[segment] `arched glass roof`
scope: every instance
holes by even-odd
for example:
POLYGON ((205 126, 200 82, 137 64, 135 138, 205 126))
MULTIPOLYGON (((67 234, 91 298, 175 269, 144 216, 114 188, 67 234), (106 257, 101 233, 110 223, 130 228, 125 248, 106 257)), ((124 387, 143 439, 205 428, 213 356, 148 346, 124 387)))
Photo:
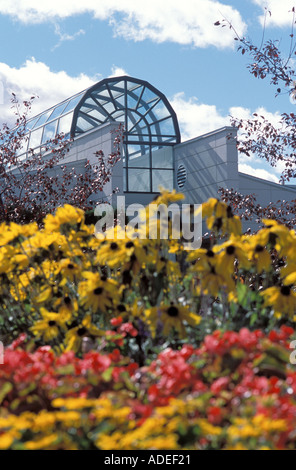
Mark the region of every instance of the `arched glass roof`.
POLYGON ((71 135, 74 137, 107 122, 120 122, 124 124, 125 133, 124 138, 125 143, 162 144, 177 144, 180 140, 180 133, 176 115, 165 96, 146 81, 125 76, 106 79, 98 83, 86 91, 77 105, 74 111, 71 129, 71 135))
POLYGON ((26 154, 28 150, 41 148, 48 141, 63 132, 66 138, 70 137, 74 138, 97 127, 109 122, 121 122, 124 126, 124 143, 143 147, 143 154, 147 154, 147 147, 161 146, 173 145, 180 142, 180 133, 176 115, 165 96, 146 81, 126 76, 105 79, 36 116, 27 121, 27 134, 23 146, 18 153, 26 154))

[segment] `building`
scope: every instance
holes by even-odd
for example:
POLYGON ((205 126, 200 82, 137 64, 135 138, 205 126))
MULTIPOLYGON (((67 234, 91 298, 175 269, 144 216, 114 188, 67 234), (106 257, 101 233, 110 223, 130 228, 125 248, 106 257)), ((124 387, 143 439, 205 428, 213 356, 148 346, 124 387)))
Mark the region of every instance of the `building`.
POLYGON ((184 193, 187 203, 196 204, 202 203, 210 197, 216 197, 219 186, 236 189, 244 194, 254 193, 261 204, 266 205, 271 201, 296 199, 296 191, 294 187, 284 186, 238 172, 238 155, 236 145, 236 129, 232 127, 225 127, 182 143, 177 117, 166 97, 148 82, 127 76, 105 79, 36 116, 28 121, 28 141, 21 151, 21 158, 25 158, 28 149, 33 148, 37 150, 58 133, 62 132, 73 140, 66 158, 63 162, 70 164, 81 172, 87 159, 94 162, 94 152, 101 149, 106 156, 113 151, 113 131, 122 123, 124 127, 124 135, 121 160, 114 167, 112 179, 105 187, 104 195, 107 199, 116 187, 126 198, 126 204, 137 203, 146 204, 154 198, 160 185, 168 189, 175 189, 184 193))

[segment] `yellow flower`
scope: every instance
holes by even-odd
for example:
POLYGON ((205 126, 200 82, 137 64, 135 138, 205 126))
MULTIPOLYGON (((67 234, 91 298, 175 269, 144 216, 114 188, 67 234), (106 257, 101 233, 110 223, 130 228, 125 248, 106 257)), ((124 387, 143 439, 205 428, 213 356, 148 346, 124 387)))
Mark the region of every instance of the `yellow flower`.
POLYGON ((191 270, 198 273, 200 283, 197 288, 198 295, 202 293, 216 297, 218 296, 222 288, 226 288, 229 293, 235 289, 235 284, 230 273, 233 273, 234 268, 231 264, 235 259, 229 256, 228 264, 228 273, 223 267, 219 254, 212 250, 199 249, 189 255, 188 260, 193 262, 196 258, 195 264, 192 266, 191 270), (229 269, 230 266, 233 269, 229 269))
POLYGON ((80 274, 80 268, 77 263, 76 263, 72 261, 68 258, 60 260, 58 268, 58 272, 64 277, 71 282, 73 282, 75 278, 77 278, 82 277, 78 274, 80 274))
POLYGON ((113 301, 116 301, 119 291, 117 283, 112 279, 108 279, 104 276, 100 276, 99 273, 94 273, 85 271, 87 272, 83 272, 83 277, 88 280, 79 283, 78 290, 81 305, 85 306, 85 308, 91 308, 95 313, 99 310, 106 312, 108 308, 112 306, 113 301))
POLYGON ((84 337, 97 336, 103 336, 104 332, 100 330, 94 325, 92 324, 91 319, 91 315, 87 315, 82 321, 80 325, 74 328, 71 328, 66 334, 65 340, 66 346, 66 351, 74 350, 76 353, 80 348, 84 337))
POLYGON ((49 232, 53 232, 60 231, 60 227, 61 228, 68 226, 76 226, 81 227, 84 223, 84 212, 80 209, 67 204, 62 207, 59 207, 56 211, 55 215, 49 214, 44 219, 45 230, 49 232))
POLYGON ((201 321, 201 317, 191 312, 188 306, 174 305, 172 302, 171 305, 162 305, 159 307, 153 307, 150 309, 145 311, 145 316, 147 321, 149 325, 153 336, 155 335, 158 322, 160 322, 163 326, 163 334, 168 336, 173 327, 179 334, 183 339, 186 335, 184 323, 185 322, 194 327, 198 325, 201 321))
POLYGON ((235 239, 232 238, 220 246, 219 244, 215 249, 219 252, 215 267, 217 273, 223 276, 227 275, 232 276, 234 272, 234 266, 235 260, 239 260, 239 267, 247 269, 249 268, 250 264, 248 260, 248 254, 245 249, 242 243, 235 239))
POLYGON ((287 285, 283 285, 281 286, 276 286, 268 288, 261 292, 264 299, 264 307, 269 306, 273 308, 276 317, 281 317, 286 314, 292 318, 296 311, 296 295, 294 291, 291 286, 287 285))
POLYGON ((60 329, 64 329, 65 325, 63 320, 59 314, 54 312, 49 312, 44 308, 40 308, 42 319, 35 322, 34 325, 29 329, 39 338, 43 338, 45 342, 50 341, 56 338, 60 333, 60 329))
POLYGON ((6 450, 10 448, 13 443, 15 438, 13 434, 11 432, 7 432, 3 434, 0 434, 0 450, 6 450))
POLYGON ((221 231, 223 235, 227 233, 232 234, 236 236, 241 235, 242 231, 242 227, 240 217, 233 214, 231 207, 215 198, 210 198, 206 203, 202 204, 202 216, 207 218, 207 225, 210 230, 221 231))
POLYGON ((50 434, 52 435, 42 437, 39 439, 28 441, 25 444, 25 448, 29 450, 49 450, 54 449, 54 448, 58 441, 58 434, 56 433, 50 434))
POLYGON ((248 252, 250 260, 253 266, 255 266, 258 274, 260 274, 264 271, 269 271, 271 267, 271 258, 270 254, 264 245, 260 243, 260 238, 255 236, 253 237, 249 237, 246 240, 246 248, 248 252))

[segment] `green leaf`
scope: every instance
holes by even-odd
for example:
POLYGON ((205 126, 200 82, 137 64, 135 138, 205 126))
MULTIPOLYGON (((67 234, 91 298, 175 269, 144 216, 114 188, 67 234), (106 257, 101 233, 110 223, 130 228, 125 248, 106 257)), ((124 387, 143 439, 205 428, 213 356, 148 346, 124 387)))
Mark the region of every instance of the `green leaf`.
POLYGON ((13 385, 9 382, 5 382, 0 391, 0 403, 1 405, 3 401, 7 394, 11 391, 12 391, 13 387, 13 385))

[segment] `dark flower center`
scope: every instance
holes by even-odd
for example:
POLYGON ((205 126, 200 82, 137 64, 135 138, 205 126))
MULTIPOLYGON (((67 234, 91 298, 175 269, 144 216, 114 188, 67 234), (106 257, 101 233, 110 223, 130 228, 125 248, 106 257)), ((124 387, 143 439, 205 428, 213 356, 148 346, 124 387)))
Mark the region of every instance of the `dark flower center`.
POLYGON ((282 286, 281 289, 281 294, 284 296, 289 296, 291 292, 291 290, 290 286, 282 286))
POLYGON ((110 246, 110 249, 114 251, 118 249, 118 244, 116 242, 112 242, 110 246))
POLYGON ((258 253, 263 252, 264 248, 262 245, 258 244, 255 248, 255 252, 258 253))
POLYGON ((214 225, 217 229, 218 230, 220 230, 223 224, 223 220, 222 217, 220 217, 216 219, 214 225))
POLYGON ((178 307, 177 309, 175 306, 172 306, 168 308, 167 313, 170 317, 177 317, 179 313, 178 307))
POLYGON ((74 265, 71 263, 70 264, 69 263, 67 267, 69 267, 67 268, 71 270, 74 269, 74 265))
POLYGON ((212 250, 208 250, 206 254, 208 258, 209 257, 211 258, 214 257, 214 252, 212 250))
POLYGON ((132 278, 131 274, 129 270, 125 270, 124 272, 123 270, 123 284, 130 284, 132 280, 132 278))
POLYGON ((70 305, 71 303, 71 298, 68 296, 67 295, 64 299, 64 301, 66 305, 70 305))
POLYGON ((106 282, 107 280, 107 276, 106 275, 102 275, 101 277, 101 281, 106 282))
POLYGON ((125 248, 130 248, 134 247, 134 243, 132 241, 128 241, 130 242, 127 242, 125 246, 127 247, 125 248))
POLYGON ((229 255, 233 255, 235 252, 235 246, 231 245, 226 248, 226 253, 229 255))
POLYGON ((117 310, 120 312, 125 312, 126 311, 126 307, 122 304, 120 304, 117 306, 117 310))
POLYGON ((233 216, 233 214, 231 206, 228 206, 226 211, 227 213, 227 218, 232 218, 233 216))
POLYGON ((56 321, 52 320, 51 319, 48 323, 49 326, 52 327, 56 325, 56 321))
POLYGON ((102 287, 98 287, 93 291, 95 295, 101 295, 103 291, 103 288, 102 287))
POLYGON ((80 327, 82 328, 79 328, 77 332, 78 336, 82 337, 83 336, 87 333, 87 329, 84 327, 80 327))
POLYGON ((271 232, 269 235, 269 243, 273 245, 275 245, 277 237, 277 234, 271 232))

